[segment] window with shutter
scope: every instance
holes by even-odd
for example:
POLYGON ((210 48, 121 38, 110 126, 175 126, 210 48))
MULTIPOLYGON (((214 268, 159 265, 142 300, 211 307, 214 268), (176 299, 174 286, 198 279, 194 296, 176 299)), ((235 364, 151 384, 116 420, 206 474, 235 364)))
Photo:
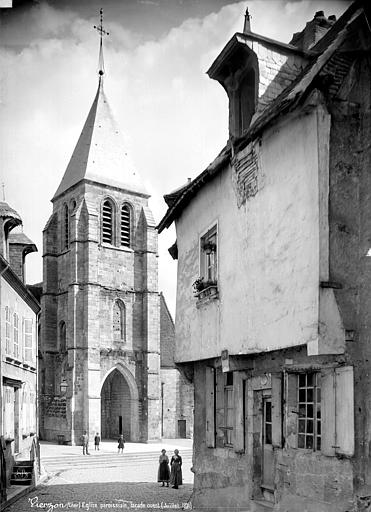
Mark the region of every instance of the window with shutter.
POLYGON ((322 370, 322 398, 323 420, 323 433, 322 452, 327 455, 338 455, 354 456, 354 384, 353 367, 349 366, 322 370))
POLYGON ((14 313, 13 318, 13 338, 14 356, 15 358, 19 358, 20 354, 19 345, 19 318, 17 313, 14 313))
POLYGON ((32 331, 32 320, 30 319, 24 319, 24 356, 25 360, 30 362, 33 361, 33 348, 32 344, 33 340, 32 331))
POLYGON ((129 205, 125 204, 122 206, 121 213, 121 245, 123 246, 130 247, 131 245, 131 209, 129 205))
POLYGON ((5 309, 5 348, 6 354, 10 355, 12 354, 11 341, 11 321, 10 310, 8 306, 6 306, 5 309))
POLYGON ((114 235, 113 220, 113 207, 112 203, 108 200, 103 202, 102 215, 102 240, 104 243, 113 244, 114 242, 114 238, 113 233, 114 235))

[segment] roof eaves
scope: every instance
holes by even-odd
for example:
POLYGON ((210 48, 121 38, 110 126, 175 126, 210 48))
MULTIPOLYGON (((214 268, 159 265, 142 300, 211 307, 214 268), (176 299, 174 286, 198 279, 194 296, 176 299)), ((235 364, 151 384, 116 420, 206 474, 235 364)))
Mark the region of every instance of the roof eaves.
POLYGON ((19 295, 31 308, 36 314, 41 310, 40 305, 31 292, 27 288, 19 278, 10 266, 9 262, 7 261, 0 255, 0 276, 3 276, 4 278, 13 288, 19 295))
POLYGON ((229 161, 231 153, 231 149, 228 143, 210 165, 183 189, 183 190, 172 206, 170 206, 164 217, 160 222, 157 227, 159 233, 170 226, 175 218, 197 193, 200 188, 207 182, 211 180, 225 165, 229 161))

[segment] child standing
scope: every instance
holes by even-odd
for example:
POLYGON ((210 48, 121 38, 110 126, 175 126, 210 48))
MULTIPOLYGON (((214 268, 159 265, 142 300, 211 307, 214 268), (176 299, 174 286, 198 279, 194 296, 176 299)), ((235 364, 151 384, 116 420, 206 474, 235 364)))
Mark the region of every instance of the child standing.
POLYGON ((124 444, 124 439, 122 434, 121 434, 118 440, 118 453, 120 453, 120 449, 122 454, 123 454, 124 444))
POLYGON ((96 450, 98 450, 99 452, 100 438, 99 433, 97 432, 94 438, 95 451, 96 450))

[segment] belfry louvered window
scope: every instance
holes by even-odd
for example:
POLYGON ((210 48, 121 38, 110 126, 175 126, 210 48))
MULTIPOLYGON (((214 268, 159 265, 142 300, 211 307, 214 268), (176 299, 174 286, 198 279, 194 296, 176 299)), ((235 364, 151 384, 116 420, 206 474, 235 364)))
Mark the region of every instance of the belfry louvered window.
POLYGON ((69 246, 69 210, 67 204, 65 204, 63 210, 63 241, 64 247, 62 248, 67 249, 69 246))
POLYGON ((130 247, 131 243, 131 210, 129 205, 125 204, 122 206, 121 213, 121 245, 123 246, 130 247))
POLYGON ((113 208, 112 204, 108 199, 103 203, 102 218, 102 241, 105 243, 113 244, 113 208))

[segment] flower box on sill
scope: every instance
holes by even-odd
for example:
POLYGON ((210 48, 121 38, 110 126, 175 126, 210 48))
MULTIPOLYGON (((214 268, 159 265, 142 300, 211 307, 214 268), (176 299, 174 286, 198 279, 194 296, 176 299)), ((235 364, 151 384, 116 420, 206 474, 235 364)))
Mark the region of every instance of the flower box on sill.
POLYGON ((214 281, 213 283, 205 283, 205 287, 201 290, 196 293, 195 292, 195 297, 197 297, 198 303, 203 302, 205 302, 214 299, 218 297, 218 290, 217 285, 214 281))

